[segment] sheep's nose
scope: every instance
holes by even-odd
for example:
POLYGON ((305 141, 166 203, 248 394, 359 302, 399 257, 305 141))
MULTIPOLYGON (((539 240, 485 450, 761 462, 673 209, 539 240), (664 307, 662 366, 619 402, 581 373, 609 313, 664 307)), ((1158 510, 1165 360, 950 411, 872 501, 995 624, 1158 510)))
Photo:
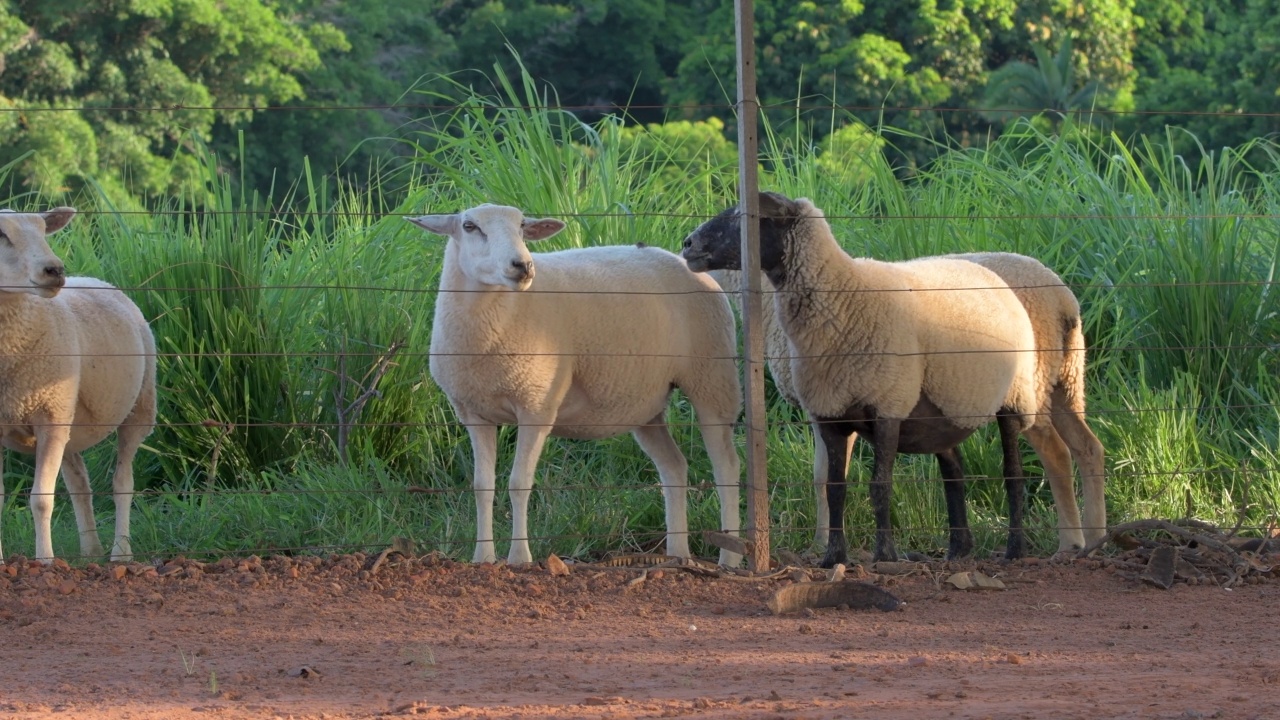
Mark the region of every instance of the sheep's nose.
POLYGON ((687 250, 692 247, 692 241, 690 237, 686 237, 683 241, 682 245, 683 249, 687 250))
POLYGON ((517 272, 519 279, 525 279, 533 274, 534 261, 531 259, 527 261, 513 260, 511 263, 512 268, 517 272))
POLYGON ((53 279, 63 279, 65 275, 65 267, 60 263, 56 264, 51 264, 44 267, 43 270, 44 275, 53 279))

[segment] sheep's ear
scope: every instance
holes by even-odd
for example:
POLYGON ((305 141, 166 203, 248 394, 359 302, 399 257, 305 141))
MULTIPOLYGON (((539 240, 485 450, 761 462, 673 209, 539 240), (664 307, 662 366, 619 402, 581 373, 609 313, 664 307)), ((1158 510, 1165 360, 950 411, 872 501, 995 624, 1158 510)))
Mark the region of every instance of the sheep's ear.
POLYGON ((458 215, 453 213, 448 215, 426 215, 415 217, 407 217, 404 219, 429 232, 447 236, 454 236, 458 228, 458 215))
POLYGON ((522 232, 523 236, 526 241, 536 241, 545 239, 554 236, 566 227, 566 224, 561 220, 549 218, 534 220, 527 220, 522 223, 522 232))
POLYGON ((784 218, 798 215, 795 203, 785 196, 774 192, 761 192, 759 200, 761 213, 763 217, 784 218))
POLYGON ((62 206, 50 210, 42 214, 45 224, 45 228, 46 234, 51 234, 65 227, 73 218, 77 212, 75 208, 62 206))

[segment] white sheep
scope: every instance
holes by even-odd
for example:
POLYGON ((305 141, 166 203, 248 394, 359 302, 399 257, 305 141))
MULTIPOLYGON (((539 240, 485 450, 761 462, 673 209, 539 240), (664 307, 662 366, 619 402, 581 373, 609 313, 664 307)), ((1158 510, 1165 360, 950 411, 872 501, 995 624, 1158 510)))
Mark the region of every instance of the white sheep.
MULTIPOLYGON (((688 558, 687 463, 669 432, 665 418, 670 392, 679 387, 694 407, 711 461, 721 506, 721 529, 736 535, 739 529, 739 460, 733 439, 733 425, 742 407, 736 367, 736 333, 729 304, 712 279, 691 272, 679 257, 659 248, 639 246, 594 247, 531 255, 525 244, 556 235, 566 224, 556 219, 527 220, 518 208, 486 204, 455 214, 407 218, 425 230, 448 237, 430 344, 430 371, 469 432, 473 450, 477 522, 476 563, 495 560, 493 528, 497 425, 518 424, 516 452, 509 482, 513 527, 508 562, 531 563, 526 512, 538 459, 548 435, 597 440, 630 431, 658 468, 666 503, 667 554, 688 558)), ((741 556, 721 550, 720 563, 737 566, 741 556)))
POLYGON ((120 290, 93 278, 66 277, 63 263, 52 252, 45 237, 70 223, 76 210, 62 207, 41 214, 0 211, 0 379, 0 433, 4 447, 36 455, 30 505, 34 521, 35 561, 52 562, 51 519, 56 479, 60 466, 73 504, 83 557, 104 555, 95 524, 89 478, 81 452, 117 431, 118 446, 113 485, 116 518, 111 560, 126 561, 132 558, 129 534, 130 509, 133 493, 133 460, 139 446, 155 425, 155 341, 141 312, 120 290))
MULTIPOLYGON (((1039 415, 1051 419, 1050 423, 1038 422, 1024 432, 1044 467, 1053 495, 1058 520, 1059 553, 1074 552, 1106 532, 1104 449, 1085 421, 1085 348, 1079 302, 1057 274, 1032 257, 1007 252, 979 252, 947 256, 980 264, 998 274, 1020 299, 1031 320, 1036 340, 1036 361, 1040 392, 1039 415), (1080 513, 1074 490, 1072 459, 1079 468, 1085 501, 1085 528, 1081 527, 1080 513)), ((800 405, 791 375, 786 336, 778 323, 771 297, 762 305, 765 342, 769 369, 780 394, 792 404, 800 405)), ((815 546, 825 548, 830 528, 825 488, 827 476, 827 451, 816 426, 812 431, 815 440, 813 474, 816 501, 815 546)), ((741 288, 741 271, 717 270, 709 272, 734 301, 741 288)), ((773 290, 766 277, 762 278, 762 287, 773 290)), ((857 433, 848 438, 849 454, 857 433)))
MULTIPOLYGON (((1015 294, 997 274, 975 263, 949 258, 927 258, 898 263, 852 258, 841 249, 821 212, 808 199, 792 200, 773 193, 761 193, 761 265, 775 289, 774 307, 787 339, 794 390, 817 427, 827 451, 828 476, 843 480, 826 484, 831 529, 823 566, 848 561, 843 516, 849 438, 856 431, 871 443, 875 449, 871 496, 876 522, 875 560, 897 559, 890 523, 892 467, 898 452, 935 454, 946 482, 951 557, 966 555, 973 548, 963 500, 963 466, 955 447, 979 427, 995 419, 1000 427, 1010 518, 1006 557, 1018 557, 1024 552, 1021 460, 1015 436, 1035 424, 1040 393, 1034 358, 1035 340, 1030 318, 1015 294)), ((740 269, 740 213, 732 207, 703 224, 685 239, 683 254, 692 270, 740 269)))

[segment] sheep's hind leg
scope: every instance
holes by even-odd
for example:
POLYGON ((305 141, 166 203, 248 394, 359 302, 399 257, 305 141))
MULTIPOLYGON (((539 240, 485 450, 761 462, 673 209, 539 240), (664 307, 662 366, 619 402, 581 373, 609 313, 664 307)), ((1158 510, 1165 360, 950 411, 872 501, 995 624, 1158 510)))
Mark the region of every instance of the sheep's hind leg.
POLYGON ((1024 435, 1035 451, 1040 460, 1053 495, 1056 514, 1059 541, 1058 554, 1065 556, 1083 548, 1085 543, 1081 520, 1074 489, 1074 480, 1069 450, 1062 438, 1049 422, 1038 421, 1035 425, 1024 431, 1024 435))
POLYGON ((847 492, 847 468, 851 434, 848 428, 837 421, 827 421, 815 420, 813 424, 819 433, 827 455, 827 480, 823 488, 826 498, 829 531, 826 551, 820 565, 826 568, 848 563, 848 549, 844 526, 844 511, 847 492))
POLYGON ((512 536, 508 559, 509 564, 527 564, 533 562, 528 541, 528 506, 538 461, 546 440, 552 431, 552 423, 545 420, 522 420, 517 435, 516 453, 509 481, 509 491, 512 519, 512 536))
POLYGON ((1085 420, 1083 401, 1078 403, 1078 408, 1072 408, 1063 389, 1059 386, 1054 393, 1054 412, 1052 416, 1053 424, 1068 446, 1080 472, 1084 505, 1083 535, 1087 541, 1093 541, 1105 536, 1107 529, 1104 490, 1105 477, 1104 448, 1085 420))
POLYGON ((668 555, 683 558, 690 558, 687 512, 687 481, 688 474, 687 461, 671 436, 665 421, 665 411, 643 425, 637 427, 631 432, 641 448, 655 462, 663 487, 667 527, 666 550, 668 555))
POLYGON ((87 470, 82 456, 78 453, 66 452, 63 457, 62 472, 72 504, 76 519, 80 542, 80 554, 86 558, 101 558, 104 552, 97 530, 93 507, 91 486, 87 470))
POLYGON ((1019 416, 1006 410, 1001 410, 997 415, 997 423, 999 427, 1003 456, 1004 475, 1009 508, 1009 531, 1005 554, 1005 559, 1016 559, 1025 555, 1024 515, 1025 499, 1025 482, 1020 452, 1018 448, 1019 416))
POLYGON ((949 527, 949 541, 947 559, 965 558, 973 553, 974 542, 968 521, 965 494, 965 477, 962 458, 957 447, 936 455, 941 474, 944 479, 944 489, 949 527))
POLYGON ((141 393, 128 417, 122 422, 117 431, 117 454, 113 478, 113 498, 115 510, 115 529, 110 560, 117 562, 127 562, 132 560, 130 525, 130 515, 134 494, 134 482, 133 465, 137 451, 155 426, 156 402, 154 390, 154 368, 149 368, 141 393))
POLYGON ((482 423, 474 418, 460 417, 468 430, 473 452, 473 487, 476 506, 476 545, 473 557, 473 563, 491 563, 496 561, 494 543, 493 516, 496 482, 497 426, 482 423))
MULTIPOLYGON (((709 418, 701 422, 700 428, 711 461, 720 507, 720 530, 734 536, 739 536, 741 527, 740 512, 741 463, 733 437, 733 417, 709 418)), ((742 556, 721 548, 718 562, 725 567, 737 567, 741 564, 742 556)), ((698 414, 700 420, 705 417, 700 410, 698 414)))

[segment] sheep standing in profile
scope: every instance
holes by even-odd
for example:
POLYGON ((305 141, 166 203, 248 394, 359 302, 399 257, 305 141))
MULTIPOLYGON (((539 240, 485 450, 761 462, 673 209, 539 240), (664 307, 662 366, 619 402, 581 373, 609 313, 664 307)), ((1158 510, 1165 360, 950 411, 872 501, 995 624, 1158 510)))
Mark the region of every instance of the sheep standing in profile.
MULTIPOLYGON (((963 500, 963 467, 955 447, 976 429, 994 419, 1000 427, 1010 519, 1006 558, 1023 555, 1023 477, 1015 436, 1035 424, 1038 397, 1032 324, 1019 300, 998 275, 975 263, 949 258, 928 258, 899 263, 850 258, 839 246, 821 212, 806 199, 794 201, 773 193, 761 194, 761 266, 777 292, 773 299, 778 320, 787 337, 794 389, 821 436, 827 452, 827 482, 830 530, 824 566, 848 561, 843 519, 849 439, 855 431, 873 445, 875 459, 870 491, 876 523, 875 560, 897 559, 890 522, 892 469, 898 452, 935 454, 944 475, 950 532, 949 557, 968 555, 973 545, 963 500)), ((734 207, 701 225, 684 241, 684 256, 692 270, 740 269, 740 213, 734 207)))
POLYGON ((61 466, 76 517, 82 556, 104 555, 96 530, 88 472, 81 453, 117 431, 118 447, 113 483, 116 522, 110 559, 123 562, 132 559, 129 531, 133 486, 133 460, 139 446, 155 425, 155 341, 142 313, 120 290, 92 278, 66 277, 63 264, 52 252, 45 237, 71 222, 75 209, 59 208, 40 214, 0 211, 0 440, 6 448, 36 455, 30 506, 34 520, 35 560, 52 562, 51 519, 56 479, 61 466))
MULTIPOLYGON (((1060 554, 1077 551, 1106 532, 1104 449, 1085 421, 1085 348, 1079 302, 1057 274, 1032 257, 1006 252, 978 252, 946 256, 979 264, 1000 276, 1019 298, 1031 320, 1036 341, 1036 371, 1041 394, 1038 415, 1052 422, 1038 422, 1023 432, 1042 463, 1054 497, 1060 554), (1072 459, 1079 468, 1085 503, 1084 528, 1074 489, 1072 459)), ((780 329, 771 294, 762 305, 766 355, 775 386, 787 402, 800 406, 792 378, 786 334, 780 329)), ((825 548, 829 533, 829 513, 826 496, 827 450, 815 425, 813 474, 816 500, 815 546, 825 548)), ((736 270, 709 271, 733 300, 741 288, 741 272, 736 270)), ((856 432, 847 440, 851 451, 856 432)), ((761 285, 773 291, 766 277, 761 285)))
MULTIPOLYGON (((733 425, 742 407, 736 367, 736 334, 730 305, 712 279, 691 272, 678 256, 655 247, 610 246, 531 254, 525 244, 556 235, 566 224, 556 219, 527 220, 517 208, 486 204, 455 214, 407 218, 425 230, 448 237, 430 344, 430 371, 469 432, 473 450, 477 524, 475 562, 494 562, 493 512, 498 425, 518 424, 516 451, 509 482, 513 526, 509 563, 532 562, 528 539, 528 503, 538 459, 548 435, 595 440, 630 432, 659 469, 666 504, 667 554, 688 558, 687 463, 667 428, 665 416, 671 391, 679 387, 694 407, 711 460, 721 506, 721 529, 734 534, 739 530, 739 460, 733 440, 733 425)), ((736 554, 721 551, 720 563, 733 566, 741 560, 736 554)))

